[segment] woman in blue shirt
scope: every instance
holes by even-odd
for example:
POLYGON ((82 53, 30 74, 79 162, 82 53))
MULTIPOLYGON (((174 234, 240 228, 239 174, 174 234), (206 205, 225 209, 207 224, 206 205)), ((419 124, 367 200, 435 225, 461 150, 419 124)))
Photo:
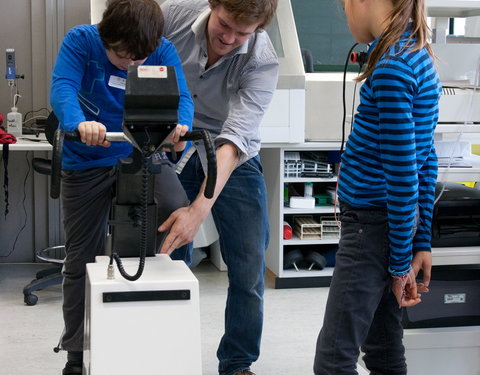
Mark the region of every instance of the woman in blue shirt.
MULTIPOLYGON (((193 105, 178 55, 172 43, 162 37, 164 24, 162 12, 155 0, 109 0, 101 22, 97 25, 81 25, 70 30, 64 39, 55 64, 51 86, 51 104, 58 119, 60 128, 67 131, 79 130, 82 142, 65 142, 63 154, 62 189, 62 201, 66 242, 66 256, 64 264, 63 305, 65 329, 61 342, 61 348, 68 351, 68 361, 63 371, 63 375, 82 374, 83 351, 85 275, 86 263, 94 262, 96 255, 104 253, 107 224, 112 198, 111 189, 116 180, 116 167, 118 159, 128 157, 133 150, 129 142, 115 142, 111 144, 104 140, 106 131, 115 132, 122 130, 126 76, 129 65, 169 65, 175 67, 180 95, 178 114, 178 125, 172 135, 176 150, 181 151, 185 145, 178 139, 191 127, 193 115, 193 105)), ((188 200, 173 168, 162 168, 162 174, 155 177, 155 197, 163 210, 162 214, 164 218, 179 207, 188 205, 188 200)))

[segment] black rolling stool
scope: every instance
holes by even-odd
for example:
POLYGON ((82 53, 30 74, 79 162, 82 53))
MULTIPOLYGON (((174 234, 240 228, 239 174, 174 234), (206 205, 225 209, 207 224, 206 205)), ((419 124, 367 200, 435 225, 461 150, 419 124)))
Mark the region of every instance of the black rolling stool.
MULTIPOLYGON (((63 245, 45 248, 36 252, 36 258, 38 259, 52 264, 52 266, 36 273, 36 278, 29 283, 23 290, 25 304, 31 306, 35 305, 39 298, 34 294, 32 292, 43 289, 50 286, 61 284, 63 280, 62 272, 62 267, 65 256, 65 248, 63 245)), ((51 174, 51 160, 40 158, 33 158, 32 163, 33 169, 40 174, 49 175, 51 174)), ((53 144, 54 134, 58 126, 58 120, 52 111, 46 122, 45 134, 47 139, 50 144, 53 144)))

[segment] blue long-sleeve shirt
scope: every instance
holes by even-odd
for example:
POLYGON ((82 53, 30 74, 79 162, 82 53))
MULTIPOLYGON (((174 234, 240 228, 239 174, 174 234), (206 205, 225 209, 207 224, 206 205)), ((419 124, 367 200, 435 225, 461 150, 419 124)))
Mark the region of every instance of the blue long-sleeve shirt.
MULTIPOLYGON (((343 155, 338 190, 339 199, 354 207, 381 207, 387 209, 389 229, 388 235, 390 250, 389 271, 395 275, 402 275, 409 271, 413 253, 417 251, 430 251, 431 224, 438 165, 433 142, 433 136, 438 117, 438 102, 441 91, 441 85, 431 58, 425 49, 413 51, 408 47, 402 50, 407 41, 409 35, 406 31, 397 45, 391 47, 377 63, 374 70, 364 83, 360 91, 360 103, 354 121, 354 125, 343 155), (414 227, 417 206, 419 210, 419 220, 416 233, 414 227)), ((375 48, 376 40, 369 49, 375 48)))
MULTIPOLYGON (((76 130, 80 122, 87 121, 96 121, 105 125, 108 131, 117 132, 122 130, 123 113, 124 105, 126 71, 117 69, 108 59, 96 25, 81 25, 74 28, 67 33, 60 48, 53 72, 51 87, 51 105, 59 120, 60 128, 69 131, 76 130)), ((132 146, 127 142, 112 142, 111 146, 107 148, 99 146, 88 146, 80 142, 64 142, 63 169, 77 170, 116 165, 118 158, 126 157, 132 152, 132 146)), ((178 123, 191 127, 193 119, 193 102, 189 93, 179 57, 173 44, 163 37, 160 45, 147 59, 142 65, 170 65, 175 67, 180 95, 178 115, 178 123)))

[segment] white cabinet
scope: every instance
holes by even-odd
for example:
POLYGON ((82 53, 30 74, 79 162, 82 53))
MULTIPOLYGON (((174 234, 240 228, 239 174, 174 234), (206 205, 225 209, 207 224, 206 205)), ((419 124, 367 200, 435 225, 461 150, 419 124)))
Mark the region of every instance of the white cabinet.
POLYGON ((271 102, 265 114, 260 126, 260 136, 263 142, 275 143, 276 142, 282 143, 287 142, 303 142, 305 138, 305 89, 277 89, 274 94, 271 102))
POLYGON ((329 286, 334 267, 326 267, 322 270, 308 269, 308 263, 301 264, 298 271, 294 268, 284 269, 284 255, 290 251, 298 249, 307 255, 310 250, 323 254, 334 249, 338 246, 338 238, 308 239, 301 239, 295 234, 294 217, 312 216, 315 221, 320 222, 320 218, 332 218, 336 210, 333 205, 324 205, 311 208, 291 208, 284 205, 284 188, 287 183, 291 192, 296 189, 299 195, 303 196, 303 187, 306 182, 313 182, 314 196, 328 188, 334 189, 336 184, 336 176, 334 172, 321 177, 292 177, 286 176, 284 167, 285 153, 293 151, 302 152, 312 151, 315 153, 324 154, 328 151, 337 151, 340 146, 338 142, 329 142, 313 143, 275 145, 271 147, 264 145, 261 151, 261 155, 268 192, 268 197, 270 228, 270 242, 266 257, 267 269, 275 276, 275 288, 329 286), (283 225, 284 221, 291 223, 294 231, 293 237, 287 240, 283 238, 283 225))
MULTIPOLYGON (((275 288, 302 287, 329 286, 333 271, 333 267, 327 267, 322 270, 310 270, 300 267, 299 271, 293 269, 284 269, 284 257, 287 252, 296 249, 307 251, 313 248, 321 253, 339 243, 337 239, 300 239, 296 236, 288 240, 283 239, 283 221, 292 222, 292 217, 299 215, 311 215, 315 218, 334 215, 334 206, 325 206, 310 208, 293 209, 284 205, 284 184, 292 184, 300 186, 306 182, 313 182, 317 190, 321 185, 335 186, 337 175, 328 178, 294 177, 286 177, 284 171, 285 152, 294 151, 311 151, 320 152, 335 151, 340 148, 339 142, 308 142, 300 144, 288 144, 274 145, 264 144, 261 153, 268 193, 270 232, 270 241, 266 257, 267 267, 275 279, 275 288)), ((432 249, 433 265, 447 265, 480 264, 480 246, 471 246, 469 247, 445 247, 432 249)), ((480 181, 480 165, 469 168, 439 168, 439 174, 438 181, 470 181, 480 181)), ((448 131, 448 128, 439 127, 438 131, 448 131)), ((304 192, 300 188, 300 195, 304 192)))

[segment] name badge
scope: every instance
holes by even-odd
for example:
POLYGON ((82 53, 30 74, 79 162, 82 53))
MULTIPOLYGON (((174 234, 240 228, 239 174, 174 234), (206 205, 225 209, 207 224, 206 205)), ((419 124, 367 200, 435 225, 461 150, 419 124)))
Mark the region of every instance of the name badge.
POLYGON ((125 90, 126 86, 126 79, 124 78, 112 75, 111 75, 109 79, 108 85, 111 87, 117 88, 120 89, 125 90))

